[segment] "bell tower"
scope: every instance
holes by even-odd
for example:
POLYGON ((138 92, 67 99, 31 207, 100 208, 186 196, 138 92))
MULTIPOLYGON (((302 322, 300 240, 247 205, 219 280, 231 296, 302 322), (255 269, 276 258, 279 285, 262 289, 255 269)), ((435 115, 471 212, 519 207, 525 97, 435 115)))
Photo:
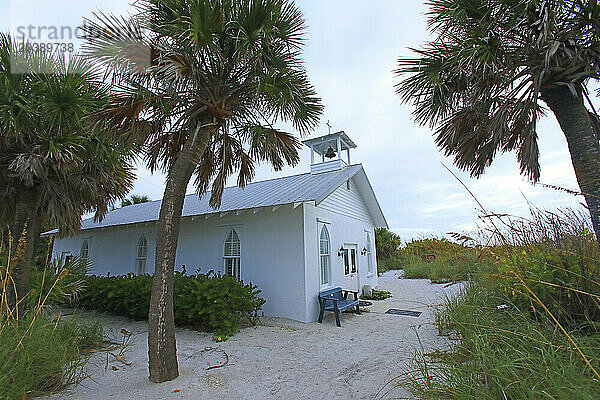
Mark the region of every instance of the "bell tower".
POLYGON ((357 147, 352 140, 348 137, 344 131, 338 132, 303 141, 303 143, 311 149, 311 174, 315 174, 333 171, 342 169, 350 165, 350 150, 357 147), (346 160, 341 156, 344 151, 346 154, 346 160))

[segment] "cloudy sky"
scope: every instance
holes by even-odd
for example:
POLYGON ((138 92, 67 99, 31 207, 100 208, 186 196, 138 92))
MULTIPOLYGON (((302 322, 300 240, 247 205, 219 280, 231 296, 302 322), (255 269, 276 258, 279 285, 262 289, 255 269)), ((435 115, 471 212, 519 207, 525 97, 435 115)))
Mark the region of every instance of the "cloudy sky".
MULTIPOLYGON (((297 0, 308 24, 305 58, 308 72, 325 106, 325 113, 320 126, 310 137, 327 133, 325 122, 329 121, 334 130, 344 130, 358 146, 351 159, 363 164, 391 228, 405 239, 417 236, 473 229, 476 218, 475 203, 466 191, 443 167, 442 163, 450 167, 465 183, 488 210, 526 216, 528 207, 524 197, 537 206, 549 209, 577 205, 580 199, 539 186, 534 187, 520 176, 514 154, 500 155, 484 176, 476 180, 457 170, 437 149, 428 128, 417 126, 411 119, 411 106, 401 104, 393 89, 398 80, 392 72, 399 56, 410 54, 409 47, 416 47, 428 40, 426 21, 427 6, 423 0, 297 0)), ((3 0, 0 6, 0 29, 15 31, 20 26, 79 26, 84 18, 97 10, 116 13, 128 13, 130 1, 114 0, 55 0, 51 2, 39 0, 3 0)), ((569 188, 577 187, 565 140, 554 117, 548 116, 539 123, 542 182, 569 188)), ((147 195, 152 199, 162 198, 164 175, 152 174, 139 165, 134 193, 147 195)), ((267 166, 258 167, 255 180, 307 172, 309 168, 309 151, 304 148, 301 164, 277 173, 267 166)))

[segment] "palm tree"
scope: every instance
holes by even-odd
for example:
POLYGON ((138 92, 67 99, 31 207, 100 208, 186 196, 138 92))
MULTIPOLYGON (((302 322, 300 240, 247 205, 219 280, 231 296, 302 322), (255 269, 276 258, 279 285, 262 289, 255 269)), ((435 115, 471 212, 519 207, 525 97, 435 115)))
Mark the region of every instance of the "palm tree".
POLYGON ((147 195, 143 195, 137 196, 139 195, 131 195, 130 198, 126 198, 121 201, 121 207, 148 202, 150 201, 148 196, 147 195))
POLYGON ((268 162, 277 170, 297 163, 300 144, 296 136, 274 127, 278 121, 289 121, 301 134, 315 127, 322 112, 321 103, 309 81, 301 59, 304 23, 301 13, 290 0, 143 0, 137 2, 138 14, 129 19, 101 15, 86 24, 90 33, 86 51, 95 61, 104 63, 115 80, 114 100, 97 116, 99 124, 119 127, 123 138, 140 147, 151 170, 162 169, 168 173, 157 226, 156 258, 149 317, 149 363, 150 379, 155 382, 171 380, 178 376, 173 313, 173 278, 175 257, 186 187, 193 176, 198 194, 202 195, 211 189, 210 205, 218 209, 227 178, 237 173, 237 184, 242 187, 254 177, 255 162, 268 162))
POLYGON ((106 102, 106 89, 92 83, 98 78, 93 69, 77 57, 67 60, 44 53, 29 53, 21 51, 8 35, 0 35, 0 129, 0 223, 9 225, 12 236, 11 257, 12 274, 16 284, 16 291, 10 300, 13 304, 25 295, 28 285, 28 277, 36 240, 44 221, 59 227, 62 236, 79 230, 82 214, 93 211, 98 219, 103 217, 112 203, 126 194, 131 187, 133 176, 127 152, 116 146, 105 133, 86 125, 86 117, 106 102), (18 72, 11 71, 14 66, 24 68, 18 72))
POLYGON ((400 57, 397 73, 406 78, 396 86, 403 101, 415 104, 414 114, 416 122, 434 127, 436 143, 447 156, 453 156, 458 167, 478 177, 491 164, 497 152, 516 151, 521 171, 536 183, 540 176, 537 121, 545 112, 544 103, 554 113, 566 138, 577 180, 588 206, 596 236, 600 239, 600 148, 598 131, 593 128, 600 128, 599 120, 589 99, 587 85, 592 80, 597 81, 600 77, 600 9, 595 1, 529 0, 516 1, 486 0, 430 0, 429 28, 437 38, 417 50, 415 57, 400 57))

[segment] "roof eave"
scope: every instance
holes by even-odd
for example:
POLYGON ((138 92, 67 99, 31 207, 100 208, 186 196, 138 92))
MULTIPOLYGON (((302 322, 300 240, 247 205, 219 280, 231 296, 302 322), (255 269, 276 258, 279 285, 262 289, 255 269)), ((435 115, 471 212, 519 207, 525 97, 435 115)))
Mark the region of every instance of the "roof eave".
POLYGON ((58 235, 59 231, 58 229, 54 229, 47 231, 40 234, 40 237, 50 237, 58 235))

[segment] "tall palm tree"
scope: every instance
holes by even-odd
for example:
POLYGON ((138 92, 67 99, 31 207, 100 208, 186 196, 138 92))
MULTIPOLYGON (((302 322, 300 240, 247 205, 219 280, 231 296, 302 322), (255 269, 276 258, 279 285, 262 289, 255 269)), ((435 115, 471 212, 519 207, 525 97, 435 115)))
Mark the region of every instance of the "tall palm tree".
POLYGON ((211 189, 210 205, 218 209, 227 178, 237 173, 237 184, 242 187, 254 177, 255 162, 268 162, 277 170, 297 163, 300 143, 295 136, 274 126, 279 121, 289 121, 301 134, 315 127, 322 112, 321 103, 309 81, 301 60, 304 20, 296 6, 290 0, 142 0, 137 3, 139 13, 130 19, 101 15, 86 24, 90 33, 86 51, 94 60, 105 64, 115 83, 115 98, 98 116, 99 124, 119 127, 123 137, 141 148, 150 170, 161 169, 168 173, 157 228, 156 258, 149 317, 149 362, 150 380, 157 382, 172 380, 178 376, 173 315, 173 282, 174 264, 186 187, 193 176, 198 194, 202 195, 211 189))
POLYGON ((97 218, 102 218, 111 203, 125 195, 132 186, 133 176, 127 152, 113 144, 107 134, 86 124, 86 117, 106 102, 106 89, 94 83, 98 77, 90 66, 77 57, 68 60, 47 54, 22 51, 9 35, 0 35, 0 222, 10 225, 12 234, 11 259, 12 273, 17 289, 12 298, 13 303, 27 292, 29 273, 35 242, 44 220, 60 228, 61 235, 72 233, 80 228, 82 214, 94 211, 97 218))
POLYGON ((417 122, 435 128, 436 143, 447 156, 453 156, 458 167, 478 176, 491 164, 497 152, 516 151, 521 172, 535 182, 540 176, 537 121, 545 112, 544 104, 554 113, 566 138, 577 180, 588 206, 596 236, 600 239, 600 163, 599 120, 588 97, 587 84, 600 78, 600 8, 596 1, 528 0, 509 1, 493 0, 429 0, 429 28, 437 38, 415 51, 415 57, 400 57, 397 73, 405 79, 396 86, 402 99, 415 105, 414 115, 417 122))

